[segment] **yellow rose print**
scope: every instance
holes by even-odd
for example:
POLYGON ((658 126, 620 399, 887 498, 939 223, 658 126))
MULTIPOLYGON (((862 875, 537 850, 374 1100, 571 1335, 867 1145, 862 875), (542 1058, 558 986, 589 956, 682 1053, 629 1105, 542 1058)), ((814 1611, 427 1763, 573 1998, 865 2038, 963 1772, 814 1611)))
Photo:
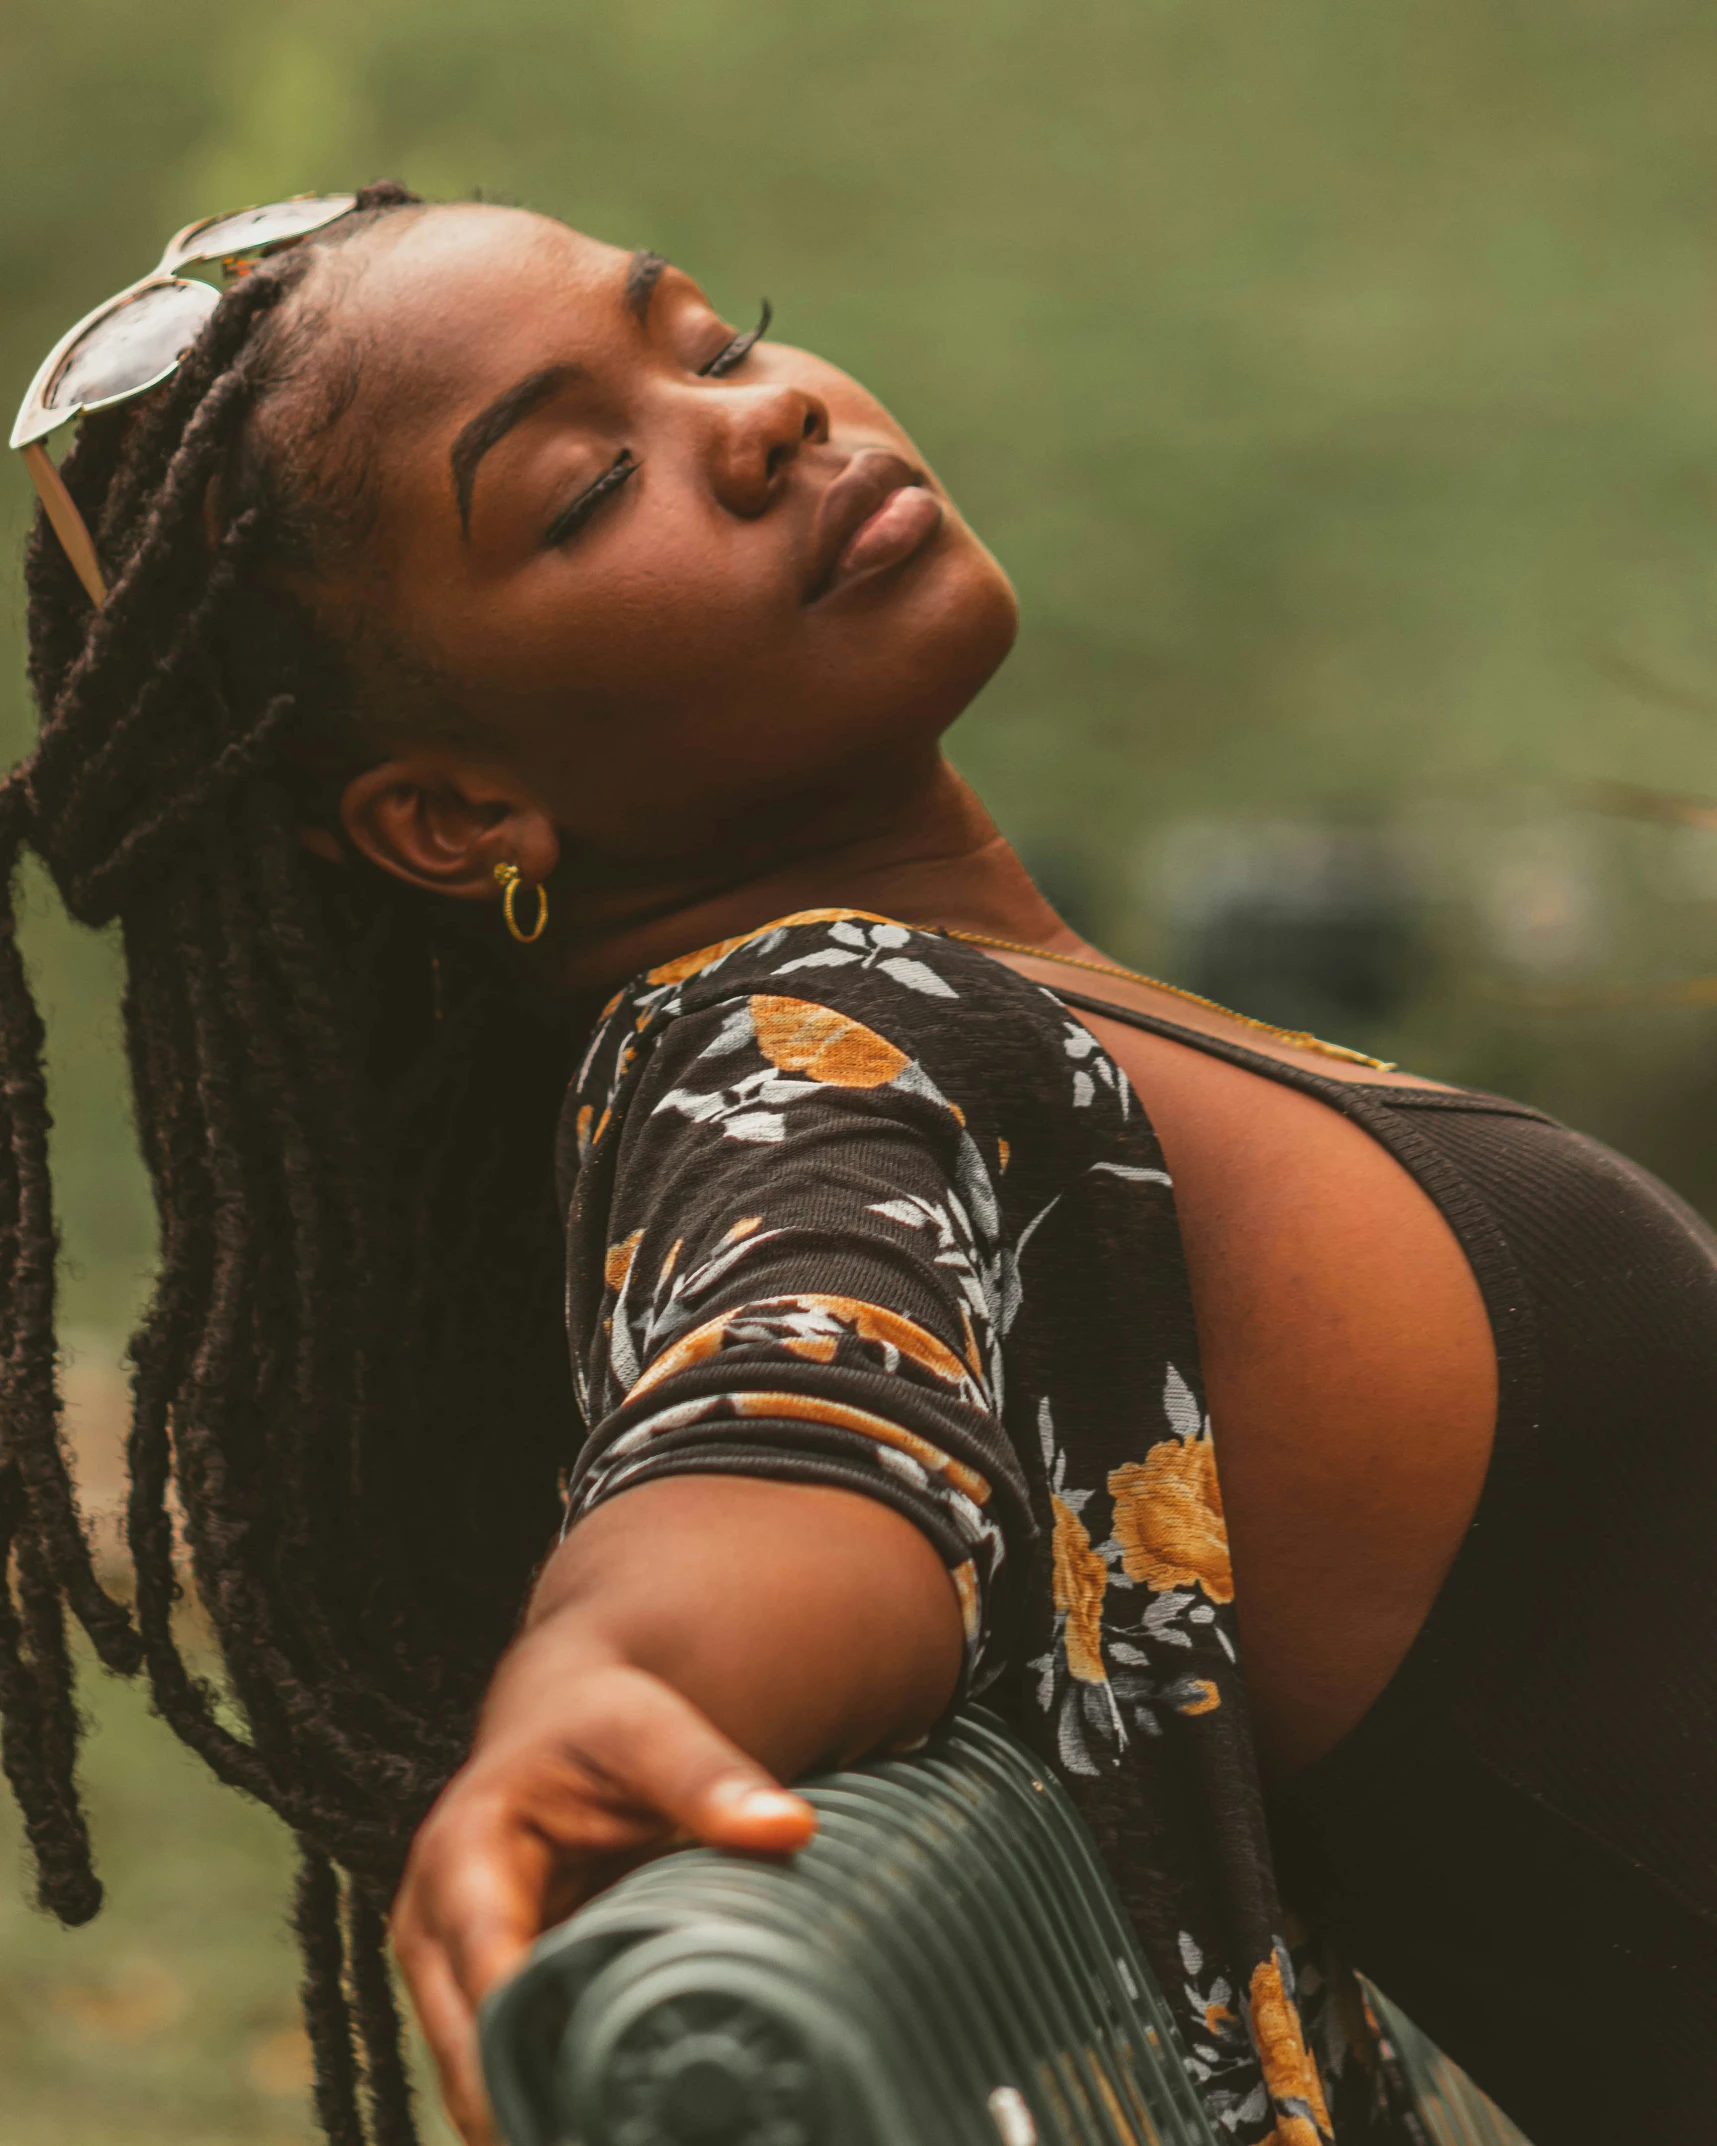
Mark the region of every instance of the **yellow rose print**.
POLYGON ((1298 2009, 1287 1993, 1278 1958, 1272 1957, 1254 1969, 1248 1992, 1251 2033, 1270 2094, 1276 2103, 1299 2102, 1310 2108, 1314 2122, 1295 2114, 1280 2115, 1271 2146, 1318 2146, 1330 2135, 1330 2120, 1317 2067, 1306 2044, 1298 2009))
POLYGON ((820 1083, 860 1089, 884 1086, 898 1077, 908 1064, 907 1055, 863 1024, 820 1005, 792 998, 758 995, 750 1001, 756 1041, 764 1056, 782 1071, 802 1073, 820 1083))
POLYGON ((1110 1473, 1107 1484, 1115 1504, 1114 1530, 1126 1575, 1158 1592, 1198 1585, 1213 1602, 1230 1604, 1234 1593, 1229 1549, 1213 1447, 1208 1438, 1170 1439, 1152 1448, 1142 1463, 1128 1462, 1110 1473))
POLYGON ((640 1228, 634 1230, 624 1239, 609 1247, 605 1256, 604 1271, 606 1286, 617 1291, 624 1286, 644 1231, 640 1228))
POLYGON ((1065 1613, 1064 1649, 1070 1675, 1084 1683, 1107 1683, 1107 1673, 1101 1654, 1101 1617, 1108 1576, 1102 1557, 1094 1550, 1081 1520, 1059 1497, 1053 1497, 1053 1595, 1055 1610, 1065 1613))

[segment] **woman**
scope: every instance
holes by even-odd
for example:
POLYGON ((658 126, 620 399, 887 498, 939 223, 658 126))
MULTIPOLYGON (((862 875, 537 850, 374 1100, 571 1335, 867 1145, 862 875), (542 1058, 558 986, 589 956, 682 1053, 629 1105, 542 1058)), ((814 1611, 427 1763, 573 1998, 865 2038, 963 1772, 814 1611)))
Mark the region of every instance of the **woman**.
POLYGON ((57 1440, 41 1037, 9 926, 4 935, 4 1520, 16 1567, 0 1636, 7 1755, 50 1907, 78 1921, 100 1902, 77 1803, 64 1607, 221 1775, 283 1813, 305 1850, 297 1910, 323 2126, 339 2142, 411 2136, 381 1941, 389 1898, 397 1949, 464 2136, 487 2140, 471 2017, 546 1922, 668 1833, 786 1853, 812 1822, 782 1783, 812 1765, 914 1741, 963 1693, 982 1692, 1043 1744, 1082 1803, 1180 2014, 1212 2115, 1237 2141, 1414 2138, 1338 1956, 1376 1977, 1544 2145, 1705 2138, 1715 2072, 1710 1670, 1676 1635, 1710 1630, 1708 1416, 1717 1348, 1717 1263, 1704 1228, 1642 1173, 1526 1109, 1441 1088, 1116 972, 1051 913, 937 746, 1012 641, 1011 590, 891 416, 832 366, 723 323, 684 272, 514 210, 426 207, 378 187, 240 276, 170 379, 87 419, 63 478, 92 536, 97 608, 45 522, 30 546, 31 660, 42 741, 0 794, 7 867, 28 843, 86 922, 121 921, 138 1123, 161 1209, 160 1287, 137 1343, 129 1518, 135 1610, 96 1583, 57 1440), (236 1735, 176 1647, 169 1482, 245 1727, 236 1735))

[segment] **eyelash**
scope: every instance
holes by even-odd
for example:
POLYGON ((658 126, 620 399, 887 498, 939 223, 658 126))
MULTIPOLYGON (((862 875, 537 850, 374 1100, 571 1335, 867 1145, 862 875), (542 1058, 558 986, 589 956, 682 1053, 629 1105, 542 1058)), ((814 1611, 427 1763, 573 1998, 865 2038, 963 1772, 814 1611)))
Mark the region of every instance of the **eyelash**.
POLYGON ((626 448, 611 467, 558 515, 546 533, 544 540, 545 548, 553 548, 569 539, 608 497, 619 490, 642 466, 626 448))
POLYGON ((762 302, 759 321, 753 329, 737 336, 714 358, 699 370, 702 377, 722 377, 734 370, 747 357, 758 342, 764 338, 772 320, 772 307, 766 297, 762 302))
MULTIPOLYGON (((552 548, 568 540, 610 496, 619 491, 642 466, 626 448, 611 467, 557 516, 544 537, 545 548, 552 548)), ((773 318, 770 302, 764 298, 757 326, 733 338, 713 359, 699 369, 699 377, 722 378, 737 368, 766 334, 773 318)))

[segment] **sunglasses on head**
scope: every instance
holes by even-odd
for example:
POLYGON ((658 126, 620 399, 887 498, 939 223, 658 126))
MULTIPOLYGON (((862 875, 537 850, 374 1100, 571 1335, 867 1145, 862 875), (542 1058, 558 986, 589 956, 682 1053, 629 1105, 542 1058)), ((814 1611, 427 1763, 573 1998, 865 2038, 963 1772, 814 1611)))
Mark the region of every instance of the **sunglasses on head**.
POLYGON ((21 452, 45 511, 82 583, 97 606, 105 600, 106 588, 91 536, 44 444, 50 434, 84 414, 106 409, 161 384, 176 370, 220 302, 219 290, 180 271, 220 263, 236 274, 253 259, 303 239, 353 212, 356 195, 304 196, 194 222, 175 234, 154 270, 85 316, 55 344, 29 386, 10 435, 10 448, 21 452))

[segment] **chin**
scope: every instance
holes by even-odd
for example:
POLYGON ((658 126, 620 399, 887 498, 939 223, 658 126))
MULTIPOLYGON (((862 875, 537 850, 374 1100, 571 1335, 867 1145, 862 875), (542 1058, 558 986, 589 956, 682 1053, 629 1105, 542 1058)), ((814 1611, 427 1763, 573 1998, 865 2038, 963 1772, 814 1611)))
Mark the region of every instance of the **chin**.
POLYGON ((951 724, 995 673, 1013 646, 1019 623, 1018 601, 1011 582, 993 555, 963 525, 959 533, 963 540, 923 594, 930 601, 914 607, 917 647, 909 701, 924 696, 923 716, 934 722, 937 735, 951 724))

